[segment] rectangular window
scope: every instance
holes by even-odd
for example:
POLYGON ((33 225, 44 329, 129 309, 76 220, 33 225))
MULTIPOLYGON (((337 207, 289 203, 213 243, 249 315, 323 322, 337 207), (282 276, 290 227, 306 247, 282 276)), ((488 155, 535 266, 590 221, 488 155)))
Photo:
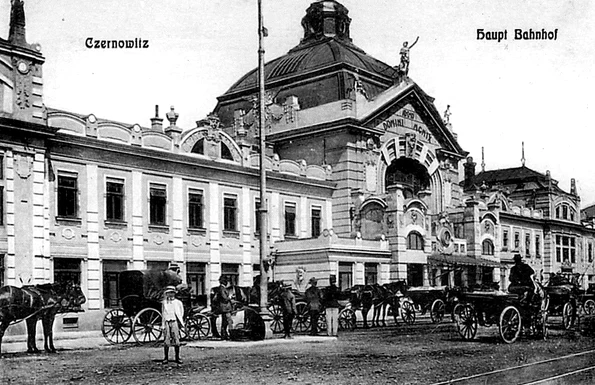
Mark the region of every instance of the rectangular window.
POLYGON ((560 263, 568 262, 572 263, 576 263, 576 241, 575 237, 556 235, 556 262, 560 263))
POLYGON ((537 258, 540 258, 541 256, 541 240, 540 235, 536 235, 535 238, 535 254, 537 258))
POLYGON ((239 265, 237 264, 233 264, 223 263, 221 266, 221 275, 227 277, 228 281, 234 286, 238 286, 239 278, 239 265))
POLYGON ((260 200, 256 200, 255 203, 255 231, 256 233, 260 233, 261 227, 261 214, 259 211, 261 207, 260 202, 260 200))
POLYGON ((593 245, 592 243, 588 243, 588 262, 593 262, 593 245))
POLYGON ((223 231, 237 231, 237 199, 234 197, 228 196, 230 197, 224 197, 224 203, 223 207, 224 213, 223 211, 224 216, 223 231))
POLYGON ((531 248, 530 250, 531 242, 531 235, 528 233, 526 233, 525 236, 525 254, 526 256, 530 256, 531 254, 531 248))
POLYGON ((57 199, 58 203, 58 216, 66 218, 78 218, 78 196, 77 175, 71 175, 59 174, 58 177, 57 199))
POLYGON ((4 178, 4 154, 0 155, 0 180, 3 180, 4 178))
POLYGON ((166 186, 164 185, 151 184, 149 197, 150 203, 150 214, 149 225, 166 225, 166 211, 167 197, 166 186))
POLYGON ((2 186, 0 186, 0 226, 4 225, 4 187, 2 186))
POLYGON ((285 236, 296 236, 296 207, 295 203, 285 203, 284 211, 285 217, 285 236))
POLYGON ((114 179, 108 178, 106 182, 106 221, 117 221, 121 222, 124 221, 124 181, 120 179, 114 179))
POLYGON ((508 230, 503 230, 502 241, 502 250, 506 251, 507 249, 508 251, 509 241, 509 234, 508 230))
POLYGON ((311 234, 312 238, 316 238, 320 236, 321 232, 321 208, 315 207, 314 206, 311 210, 311 234))
POLYGON ((6 286, 5 285, 5 256, 4 254, 0 254, 0 287, 6 286))
POLYGON ((515 232, 514 237, 514 250, 518 250, 520 246, 520 234, 519 232, 515 232))
POLYGON ((191 190, 188 195, 188 228, 204 228, 203 209, 204 211, 203 200, 203 195, 201 191, 191 190))
POLYGON ((206 263, 188 262, 186 265, 186 281, 190 290, 191 294, 196 295, 198 304, 206 306, 207 299, 206 296, 206 263))
POLYGON ((162 271, 168 270, 170 263, 169 261, 147 261, 147 270, 151 270, 162 271))
POLYGON ((120 272, 127 270, 127 261, 105 260, 103 262, 103 290, 104 308, 116 308, 121 306, 121 299, 119 283, 120 272))
POLYGON ((364 269, 365 267, 365 284, 368 285, 372 285, 378 283, 378 264, 376 263, 366 263, 364 269))
POLYGON ((338 281, 339 279, 338 286, 341 291, 346 290, 352 286, 353 276, 352 268, 354 264, 350 263, 340 262, 339 265, 339 274, 338 281))
POLYGON ((81 259, 59 258, 54 258, 54 283, 74 283, 80 285, 81 281, 81 259))

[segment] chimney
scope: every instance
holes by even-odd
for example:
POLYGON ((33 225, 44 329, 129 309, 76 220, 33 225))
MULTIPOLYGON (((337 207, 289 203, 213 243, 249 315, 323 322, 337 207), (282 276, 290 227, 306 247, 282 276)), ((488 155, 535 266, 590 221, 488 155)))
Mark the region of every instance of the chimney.
POLYGON ((159 118, 159 106, 157 105, 155 105, 155 117, 150 119, 151 121, 151 129, 153 130, 162 131, 162 126, 163 118, 159 118))
POLYGON ((473 184, 473 180, 475 175, 475 169, 476 163, 474 162, 472 157, 468 157, 466 163, 464 163, 464 190, 467 190, 471 188, 473 184))
POLYGON ((25 19, 24 4, 22 0, 13 0, 12 3, 9 28, 9 36, 8 40, 10 44, 27 48, 30 48, 26 41, 25 24, 25 19))
POLYGON ((575 178, 571 178, 570 194, 577 196, 576 182, 575 178))

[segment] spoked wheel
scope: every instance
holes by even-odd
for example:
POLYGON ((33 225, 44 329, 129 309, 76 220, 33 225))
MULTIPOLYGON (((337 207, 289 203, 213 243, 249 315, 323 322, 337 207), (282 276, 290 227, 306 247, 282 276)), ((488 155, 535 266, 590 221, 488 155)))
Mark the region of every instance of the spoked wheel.
POLYGON ((326 313, 325 311, 321 311, 319 316, 317 325, 318 331, 319 332, 326 332, 327 330, 326 313))
POLYGON ((589 299, 584 302, 583 307, 585 314, 590 315, 591 315, 595 314, 595 301, 591 299, 589 299))
POLYGON ((566 302, 564 305, 562 313, 562 321, 564 329, 568 330, 569 329, 574 325, 576 317, 576 310, 574 304, 571 302, 566 302))
POLYGON ((416 315, 415 314, 415 310, 413 304, 409 301, 404 301, 401 305, 401 317, 406 324, 411 325, 415 322, 416 315))
POLYGON ((132 320, 120 309, 111 309, 104 317, 101 328, 102 334, 107 341, 112 344, 124 343, 128 341, 132 333, 132 320))
POLYGON ((193 313, 186 321, 186 329, 185 331, 187 340, 198 340, 207 338, 209 334, 210 330, 210 322, 208 317, 203 314, 197 313, 193 313))
POLYGON ((341 310, 338 316, 338 330, 346 330, 353 331, 356 326, 356 314, 352 309, 346 308, 341 310))
POLYGON ((146 308, 139 312, 134 319, 132 325, 133 334, 134 338, 137 343, 153 343, 158 341, 162 336, 162 317, 160 312, 152 308, 146 308))
POLYGON ((477 332, 478 326, 478 319, 475 310, 472 305, 468 304, 458 303, 453 310, 453 313, 458 332, 464 340, 470 340, 474 338, 477 332))
POLYGON ((434 300, 430 308, 430 317, 433 323, 437 323, 441 322, 444 318, 445 312, 445 305, 444 301, 440 299, 435 299, 437 300, 434 300))
POLYGON ((296 313, 292 325, 292 329, 297 332, 305 332, 309 330, 310 326, 310 316, 308 306, 305 302, 298 302, 296 305, 296 313))
POLYGON ((281 306, 276 304, 275 304, 268 306, 268 309, 270 313, 272 318, 271 327, 273 333, 282 333, 283 331, 283 312, 281 306))
POLYGON ((500 313, 499 326, 499 331, 501 339, 505 342, 509 344, 515 342, 519 335, 520 335, 522 322, 521 321, 521 316, 519 310, 514 306, 508 306, 500 313))

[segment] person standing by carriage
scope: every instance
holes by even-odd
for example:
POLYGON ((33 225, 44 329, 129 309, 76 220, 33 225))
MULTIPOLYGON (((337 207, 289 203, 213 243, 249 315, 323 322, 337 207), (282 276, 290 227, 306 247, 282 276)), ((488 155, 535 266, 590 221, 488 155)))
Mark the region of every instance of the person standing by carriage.
POLYGON ((329 278, 329 287, 326 289, 324 298, 326 313, 327 330, 328 336, 338 336, 338 322, 339 304, 338 300, 339 296, 339 290, 336 284, 336 276, 332 274, 329 278))
POLYGON ((284 338, 290 339, 292 338, 290 334, 291 329, 293 320, 297 311, 296 302, 295 297, 291 289, 292 285, 288 284, 283 286, 283 290, 281 294, 281 307, 283 314, 284 338))
POLYGON ((184 310, 182 302, 175 298, 176 288, 173 286, 167 286, 164 291, 164 298, 162 302, 162 329, 164 333, 164 357, 163 362, 164 364, 168 363, 170 346, 174 346, 175 356, 175 362, 178 364, 182 364, 180 357, 180 328, 184 328, 184 310))
POLYGON ((305 292, 305 298, 309 305, 310 318, 311 324, 311 331, 310 335, 314 336, 318 335, 318 321, 320 313, 321 307, 321 301, 322 295, 320 290, 317 286, 317 279, 314 277, 312 277, 309 282, 310 286, 305 292))
MULTIPOLYGON (((227 340, 230 338, 229 330, 233 328, 233 321, 231 316, 232 308, 232 302, 228 290, 228 281, 225 276, 221 276, 219 279, 220 286, 213 289, 212 298, 212 306, 214 314, 221 314, 222 318, 221 327, 221 333, 220 335, 222 339, 227 340)), ((218 333, 216 333, 216 317, 211 317, 213 328, 213 335, 218 338, 218 333)))

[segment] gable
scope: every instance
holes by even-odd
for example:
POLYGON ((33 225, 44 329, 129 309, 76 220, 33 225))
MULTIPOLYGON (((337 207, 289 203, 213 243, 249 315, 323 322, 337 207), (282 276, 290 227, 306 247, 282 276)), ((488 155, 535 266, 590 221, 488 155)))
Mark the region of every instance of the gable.
POLYGON ((413 133, 416 134, 418 140, 433 145, 439 145, 438 141, 412 105, 408 103, 386 118, 377 122, 375 128, 380 131, 390 134, 391 133, 400 136, 413 133))
POLYGON ((433 103, 433 98, 427 95, 414 83, 404 88, 396 87, 390 89, 370 102, 370 109, 366 113, 362 120, 363 125, 377 132, 384 132, 383 136, 387 139, 395 137, 415 137, 415 140, 423 142, 433 149, 439 148, 459 157, 465 157, 468 153, 463 150, 457 141, 450 124, 445 124, 442 118, 433 103))

